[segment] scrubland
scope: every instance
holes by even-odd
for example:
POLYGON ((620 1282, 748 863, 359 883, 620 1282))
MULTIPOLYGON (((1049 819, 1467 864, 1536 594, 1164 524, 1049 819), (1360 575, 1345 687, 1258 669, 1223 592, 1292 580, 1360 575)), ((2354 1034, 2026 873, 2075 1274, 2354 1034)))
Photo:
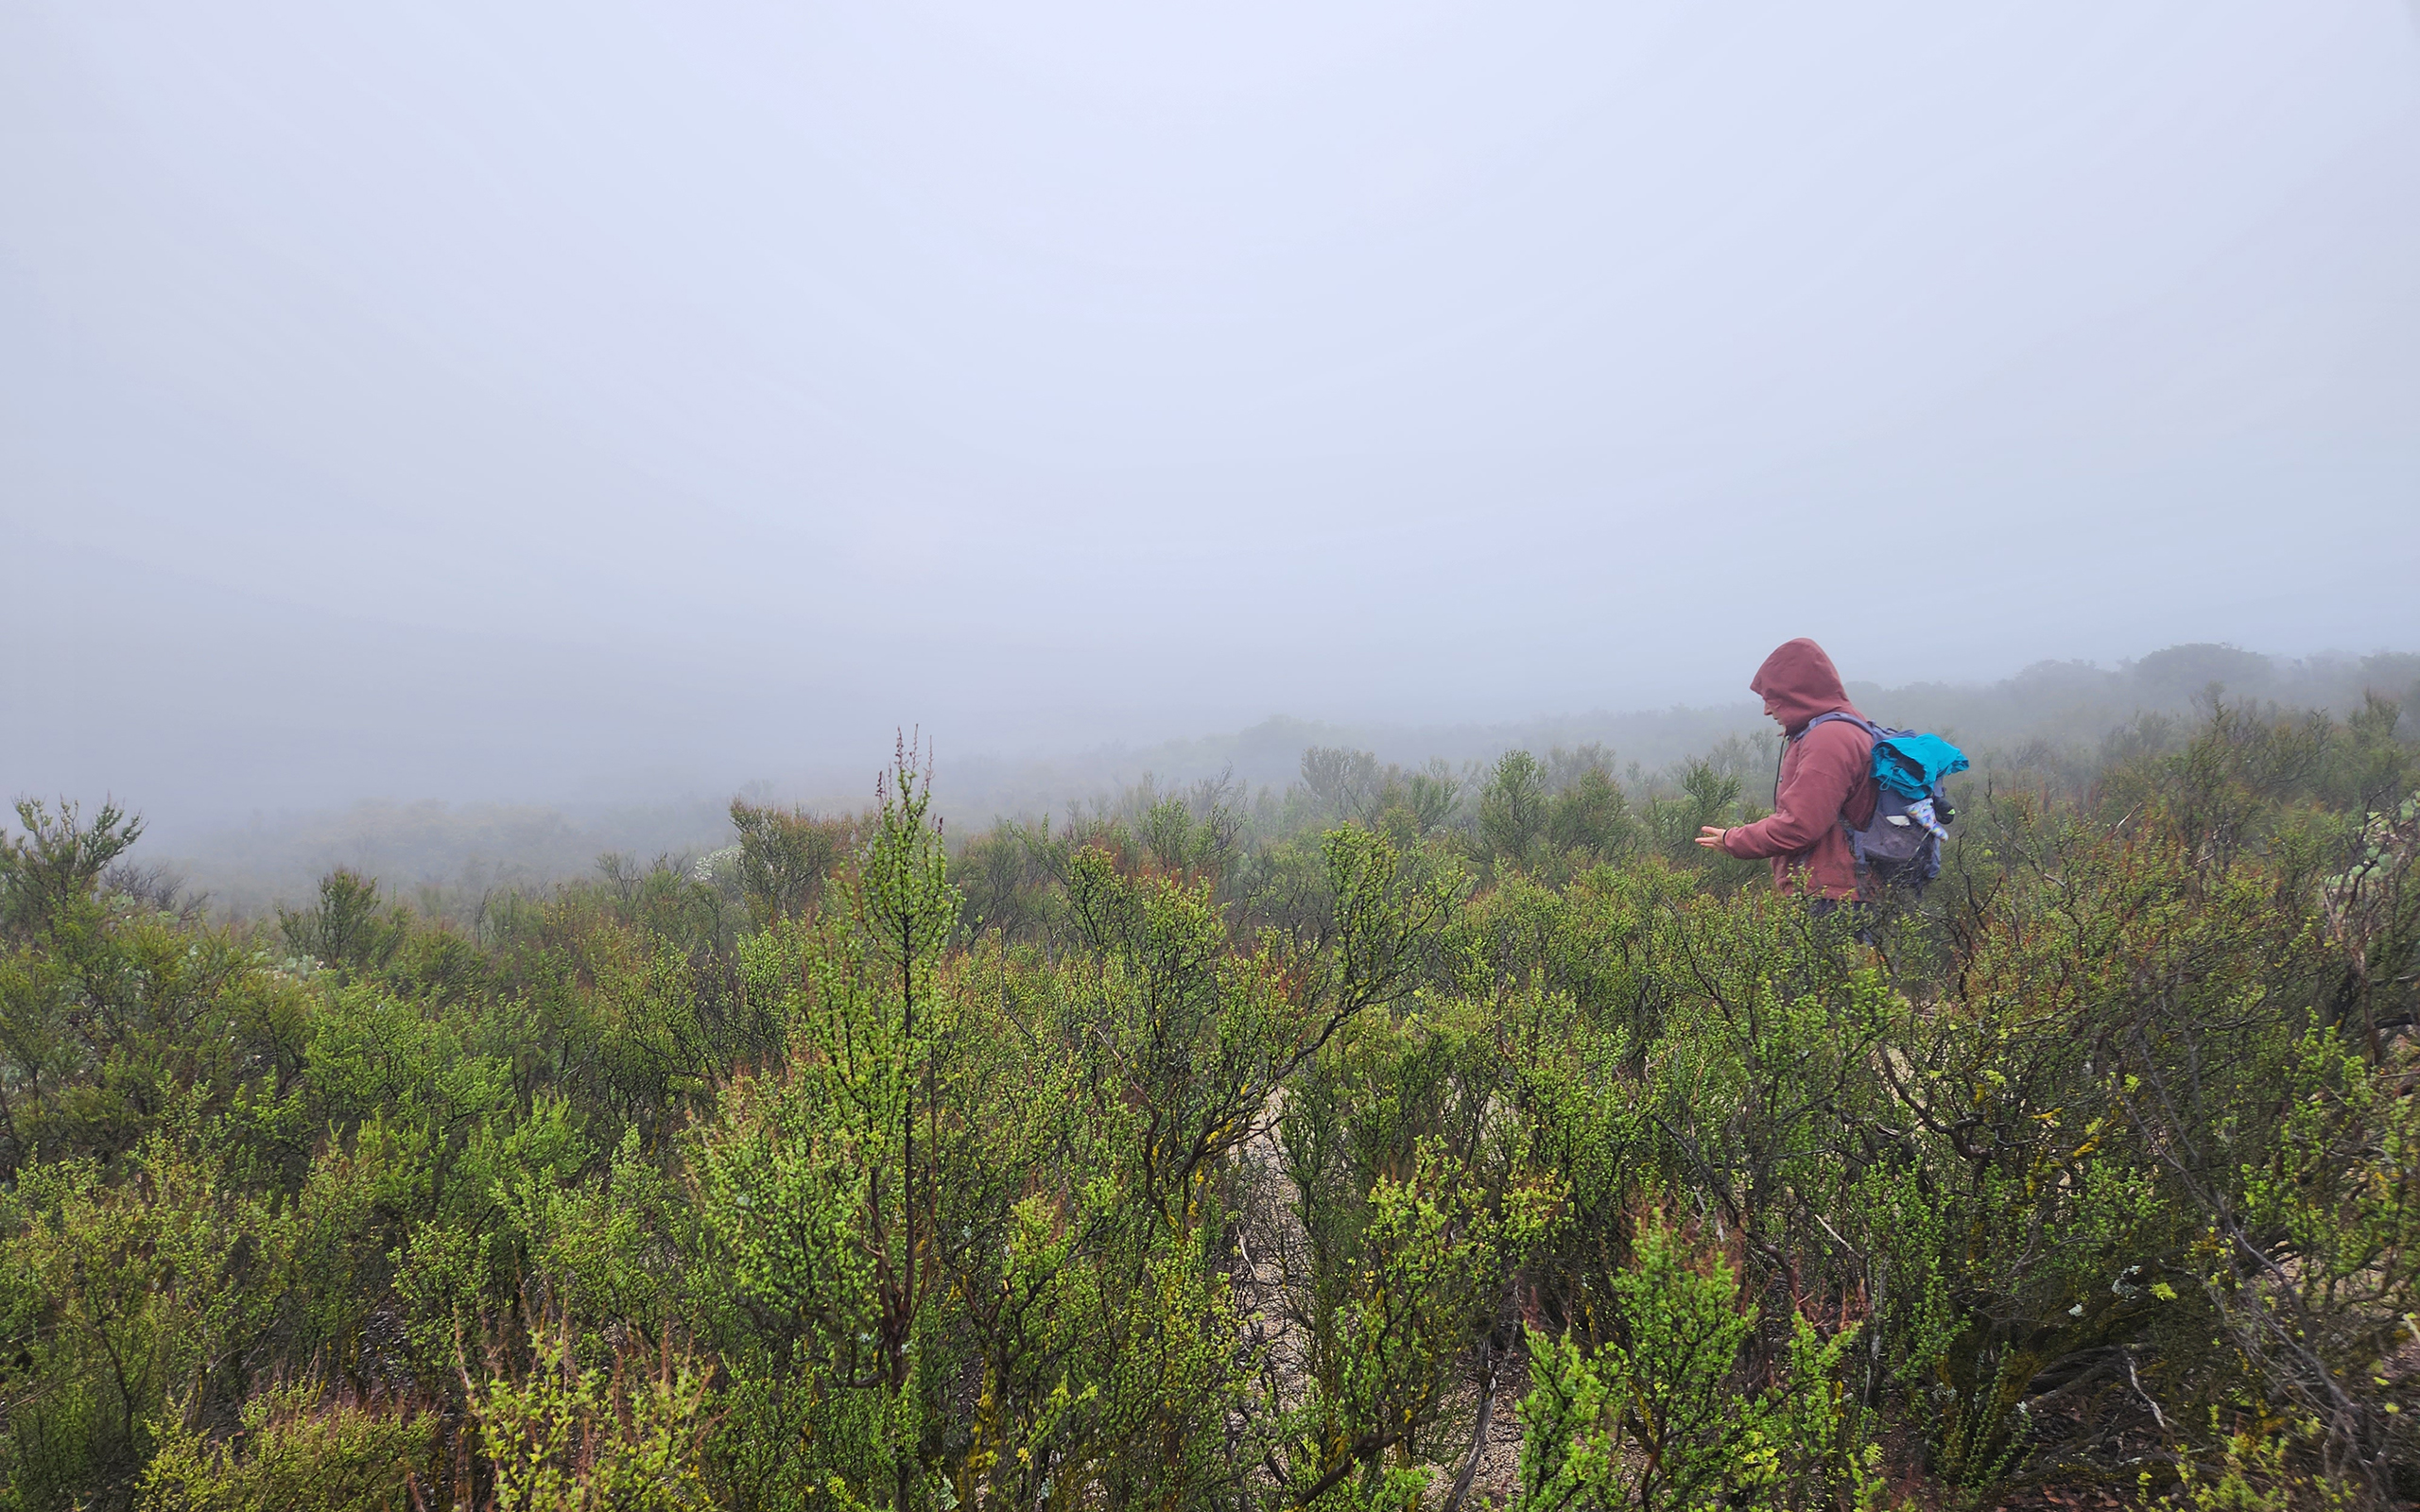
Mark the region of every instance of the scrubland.
POLYGON ((912 747, 862 813, 734 802, 723 846, 433 910, 349 869, 272 918, 223 923, 140 865, 139 822, 115 809, 24 803, 0 871, 0 1497, 8 1507, 1394 1507, 2384 1506, 2420 1496, 2420 751, 2379 697, 2341 717, 2223 700, 2083 747, 2011 744, 1955 788, 1961 816, 1939 881, 1862 920, 1820 917, 1690 835, 1757 813, 1768 750, 1737 746, 1644 779, 1597 746, 1409 767, 1338 746, 1306 751, 1291 784, 1137 789, 1069 819, 943 827, 912 747))

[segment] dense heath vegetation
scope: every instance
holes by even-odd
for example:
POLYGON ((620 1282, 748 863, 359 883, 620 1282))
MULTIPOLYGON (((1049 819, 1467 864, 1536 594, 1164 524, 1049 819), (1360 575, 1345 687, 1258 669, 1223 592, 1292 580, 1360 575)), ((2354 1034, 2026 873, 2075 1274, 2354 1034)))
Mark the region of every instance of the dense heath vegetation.
POLYGON ((2135 724, 2088 760, 2044 751, 1965 780, 1946 872, 1859 940, 1688 836, 1754 811, 1770 771, 1737 749, 1640 783, 1599 750, 1509 754, 1478 777, 1316 748, 1284 793, 1142 791, 1079 821, 943 835, 912 751, 862 815, 825 816, 735 803, 733 847, 432 918, 345 871, 273 921, 217 926, 127 858, 133 817, 26 802, 0 860, 0 1499, 9 1508, 1362 1507, 1957 1507, 2086 1496, 2188 1507, 2387 1505, 2420 1495, 2420 1110, 2413 1102, 2420 754, 2378 700, 2346 719, 2215 705, 2197 725, 2135 724))

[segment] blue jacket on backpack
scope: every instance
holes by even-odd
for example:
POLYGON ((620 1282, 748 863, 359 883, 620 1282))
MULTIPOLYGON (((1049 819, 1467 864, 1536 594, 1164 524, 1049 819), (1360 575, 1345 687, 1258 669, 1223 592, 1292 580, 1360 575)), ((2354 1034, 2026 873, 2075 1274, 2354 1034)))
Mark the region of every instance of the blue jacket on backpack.
POLYGON ((1970 764, 1960 749, 1936 734, 1883 729, 1851 713, 1831 712, 1818 716, 1808 726, 1834 721, 1853 722, 1873 737, 1872 773, 1879 792, 1874 815, 1860 827, 1841 818, 1858 862, 1882 882, 1920 886, 1939 874, 1941 843, 1954 816, 1942 784, 1949 775, 1968 769, 1970 764))

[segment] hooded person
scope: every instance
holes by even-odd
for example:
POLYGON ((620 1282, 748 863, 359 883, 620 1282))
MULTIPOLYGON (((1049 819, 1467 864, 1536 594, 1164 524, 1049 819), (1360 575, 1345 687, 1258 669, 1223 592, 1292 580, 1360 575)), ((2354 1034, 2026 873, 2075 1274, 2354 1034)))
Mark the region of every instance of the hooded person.
POLYGON ((1836 712, 1864 719, 1847 696, 1834 663, 1815 641, 1801 637, 1783 644, 1765 660, 1749 686, 1764 699, 1765 713, 1782 727, 1787 742, 1779 768, 1772 814, 1754 823, 1728 829, 1704 826, 1697 843, 1743 858, 1770 858, 1776 887, 1837 902, 1858 899, 1861 880, 1847 831, 1870 821, 1879 797, 1873 772, 1873 739, 1858 723, 1837 719, 1808 728, 1817 715, 1836 712))

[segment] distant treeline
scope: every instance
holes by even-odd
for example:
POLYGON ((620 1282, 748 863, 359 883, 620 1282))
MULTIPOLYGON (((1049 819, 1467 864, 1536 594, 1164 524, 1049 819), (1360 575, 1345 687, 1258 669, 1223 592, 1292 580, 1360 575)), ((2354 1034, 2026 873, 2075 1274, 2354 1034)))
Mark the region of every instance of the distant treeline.
POLYGON ((1772 749, 1738 731, 1651 767, 1582 739, 1409 763, 1346 741, 1296 749, 1287 782, 1138 782, 1073 812, 944 827, 925 767, 904 749, 871 803, 818 811, 741 799, 709 849, 416 906, 409 890, 343 868, 268 919, 224 924, 142 867, 130 815, 24 803, 0 852, 0 1508, 1880 1508, 2134 1503, 2187 1509, 2398 1506, 2420 1493, 2420 752, 2377 693, 2336 714, 2230 700, 2019 740, 1956 785, 1957 835, 1930 889, 1822 917, 1689 835, 1757 813, 1772 749))
MULTIPOLYGON (((1001 816, 1026 821, 1134 809, 1205 782, 1222 782, 1230 803, 1287 803, 1306 747, 1366 750, 1382 763, 1423 771, 1442 761, 1472 799, 1479 773, 1510 750, 1587 752, 1638 802, 1677 788, 1692 757, 1707 757, 1754 794, 1757 763, 1770 772, 1774 731, 1751 700, 1728 706, 1568 716, 1496 726, 1358 727, 1274 718, 1233 735, 1028 762, 942 752, 937 805, 961 835, 1001 816)), ((668 803, 645 809, 426 802, 367 801, 349 810, 266 816, 218 832, 182 831, 159 868, 225 918, 262 919, 305 899, 326 872, 340 866, 384 878, 390 890, 452 918, 506 890, 543 890, 587 872, 609 852, 631 862, 692 858, 725 843, 720 802, 668 803)), ((1981 765, 2086 770, 2105 761, 2104 740, 2149 713, 2189 723, 2214 694, 2249 706, 2353 713, 2370 691, 2420 708, 2420 654, 2280 660, 2219 644, 2176 645, 2113 669, 2048 662, 1995 684, 1849 685, 1867 713, 1889 724, 1939 730, 1964 744, 1981 765)), ((855 812, 871 799, 870 777, 855 774, 752 783, 751 799, 855 812)))

